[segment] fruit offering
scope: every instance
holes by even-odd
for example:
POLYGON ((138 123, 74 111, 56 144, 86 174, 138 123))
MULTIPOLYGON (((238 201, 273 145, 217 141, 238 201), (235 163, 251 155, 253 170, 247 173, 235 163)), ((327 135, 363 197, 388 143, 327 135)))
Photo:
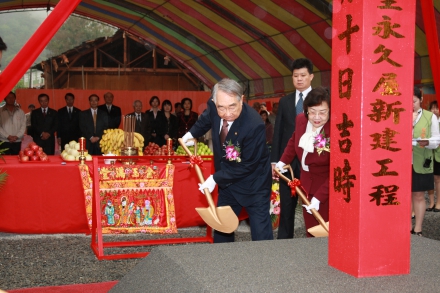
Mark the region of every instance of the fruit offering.
MULTIPOLYGON (((61 156, 65 161, 79 161, 80 151, 79 153, 80 146, 79 142, 74 141, 70 141, 69 144, 64 145, 64 150, 62 151, 61 156)), ((92 156, 90 154, 89 155, 87 149, 86 151, 85 149, 84 154, 86 158, 86 161, 90 161, 92 160, 92 156)))
POLYGON ((167 145, 164 145, 161 147, 158 145, 154 143, 150 142, 144 149, 144 155, 174 155, 174 151, 172 149, 170 153, 169 154, 167 145))
POLYGON ((26 148, 24 150, 19 152, 19 160, 23 162, 32 161, 48 161, 48 157, 46 153, 44 153, 43 149, 40 147, 34 142, 30 142, 26 148))
MULTIPOLYGON (((207 145, 201 142, 197 142, 197 155, 213 155, 212 151, 211 151, 207 145)), ((177 149, 176 150, 176 155, 187 155, 183 148, 179 145, 177 149)), ((188 148, 193 154, 194 152, 194 146, 189 146, 188 148)))
MULTIPOLYGON (((104 133, 100 141, 101 152, 104 154, 110 154, 108 153, 114 154, 120 156, 121 154, 121 148, 125 147, 124 142, 124 131, 121 129, 108 129, 103 131, 104 133)), ((133 147, 139 148, 138 155, 142 156, 142 148, 144 144, 144 138, 141 134, 134 132, 133 147)))

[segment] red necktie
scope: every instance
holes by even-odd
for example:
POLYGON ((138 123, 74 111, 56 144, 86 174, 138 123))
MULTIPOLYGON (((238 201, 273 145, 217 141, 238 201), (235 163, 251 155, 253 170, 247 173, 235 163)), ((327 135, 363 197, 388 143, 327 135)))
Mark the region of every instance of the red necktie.
POLYGON ((46 117, 46 109, 44 107, 43 112, 43 117, 46 117))
POLYGON ((220 141, 222 145, 225 143, 225 140, 228 133, 228 123, 224 118, 223 123, 220 133, 220 141))

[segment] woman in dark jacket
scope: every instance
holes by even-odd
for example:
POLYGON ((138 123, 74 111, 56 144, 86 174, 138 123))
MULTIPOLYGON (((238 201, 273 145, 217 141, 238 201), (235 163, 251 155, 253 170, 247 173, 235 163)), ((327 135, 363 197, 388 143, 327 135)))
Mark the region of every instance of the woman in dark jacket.
POLYGON ((165 117, 163 113, 159 108, 160 102, 159 98, 156 96, 152 96, 149 102, 151 109, 146 111, 147 116, 150 121, 151 129, 150 138, 150 142, 155 143, 160 146, 164 145, 166 142, 164 138, 165 132, 165 117))
POLYGON ((182 105, 183 111, 177 114, 178 126, 178 131, 177 135, 179 139, 180 138, 187 133, 196 122, 198 119, 198 115, 197 113, 192 111, 192 101, 191 99, 186 97, 182 99, 181 103, 182 105))
POLYGON ((165 142, 169 138, 173 139, 173 146, 176 146, 177 140, 177 135, 178 125, 177 118, 176 116, 172 114, 172 104, 169 100, 165 100, 162 104, 162 112, 164 113, 165 119, 165 129, 164 127, 165 132, 164 136, 165 142))

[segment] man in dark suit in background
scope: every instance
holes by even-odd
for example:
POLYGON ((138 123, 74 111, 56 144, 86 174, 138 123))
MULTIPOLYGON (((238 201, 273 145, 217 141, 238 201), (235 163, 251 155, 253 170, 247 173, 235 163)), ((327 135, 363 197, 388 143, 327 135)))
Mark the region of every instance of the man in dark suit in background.
MULTIPOLYGON (((207 102, 208 108, 201 115, 198 121, 182 139, 188 144, 190 138, 203 136, 208 130, 212 129, 212 136, 214 152, 215 173, 208 178, 200 187, 201 192, 207 187, 212 192, 218 183, 219 189, 218 206, 231 206, 237 217, 244 206, 249 216, 252 240, 272 240, 273 236, 271 221, 269 212, 270 206, 271 185, 272 181, 269 150, 266 145, 265 126, 259 114, 243 101, 243 88, 234 80, 225 78, 214 86, 212 95, 213 99, 207 102), (237 153, 226 153, 226 145, 233 148, 237 153)), ((234 242, 234 233, 225 233, 214 231, 214 242, 234 242)))
POLYGON ((74 104, 74 95, 71 93, 67 93, 65 96, 66 106, 59 109, 58 112, 58 128, 57 135, 58 143, 61 147, 62 150, 66 144, 73 140, 78 142, 80 136, 79 121, 79 114, 81 110, 73 106, 74 104))
POLYGON ((113 103, 114 95, 110 92, 108 92, 104 94, 104 96, 105 104, 99 106, 98 108, 104 111, 108 114, 108 128, 110 129, 119 128, 121 121, 122 112, 120 107, 113 105, 113 103))
POLYGON ((79 116, 81 134, 86 140, 86 147, 90 155, 100 155, 102 154, 100 146, 99 141, 102 137, 104 130, 108 128, 108 115, 105 111, 98 108, 99 97, 95 94, 92 94, 89 98, 90 108, 81 112, 79 116))
POLYGON ((127 114, 127 116, 136 116, 135 132, 140 133, 144 138, 144 148, 146 144, 147 145, 150 139, 150 134, 151 130, 150 121, 147 116, 142 110, 142 102, 139 100, 135 100, 133 103, 134 112, 127 114))
POLYGON ((57 111, 53 109, 48 107, 49 100, 49 96, 45 93, 41 93, 38 97, 40 108, 35 109, 32 113, 31 118, 31 131, 34 142, 41 147, 42 147, 44 152, 48 155, 54 155, 55 149, 55 133, 58 128, 58 122, 57 111))
MULTIPOLYGON (((308 58, 299 58, 294 61, 292 65, 292 80, 296 91, 280 99, 274 130, 271 152, 271 161, 275 163, 279 161, 289 140, 295 130, 295 121, 298 114, 303 112, 303 102, 307 95, 312 90, 311 83, 313 76, 313 64, 308 58)), ((292 197, 290 188, 284 180, 280 180, 280 185, 279 189, 280 195, 280 220, 278 230, 278 239, 284 239, 293 238, 294 232, 295 211, 297 204, 297 196, 292 197)), ((300 167, 298 159, 295 159, 291 165, 294 171, 294 177, 300 179, 300 167)))

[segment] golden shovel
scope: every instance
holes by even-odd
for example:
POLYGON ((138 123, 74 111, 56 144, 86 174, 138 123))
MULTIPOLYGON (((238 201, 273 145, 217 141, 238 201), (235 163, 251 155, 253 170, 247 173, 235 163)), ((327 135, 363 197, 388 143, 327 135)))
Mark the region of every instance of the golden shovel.
MULTIPOLYGON (((313 208, 309 210, 313 213, 313 215, 320 224, 316 226, 312 227, 307 230, 309 233, 315 237, 328 237, 329 233, 329 222, 325 222, 325 221, 319 213, 318 211, 313 208)), ((297 187, 295 187, 295 189, 296 193, 300 196, 303 203, 309 207, 310 203, 307 198, 307 197, 303 192, 301 188, 297 187)), ((286 181, 288 183, 293 180, 291 180, 282 174, 278 168, 274 168, 275 172, 279 175, 279 177, 286 181)), ((293 171, 290 165, 286 165, 282 168, 287 169, 289 169, 292 178, 294 178, 293 171)))
MULTIPOLYGON (((218 231, 225 233, 232 233, 237 229, 239 222, 238 218, 230 206, 226 206, 216 207, 213 200, 210 192, 208 188, 205 188, 204 191, 205 196, 208 202, 209 207, 205 208, 195 208, 198 213, 207 225, 218 231)), ((205 181, 205 180, 199 166, 196 164, 194 164, 195 169, 200 182, 202 185, 205 181)), ((180 137, 178 140, 180 144, 189 156, 193 156, 191 152, 187 147, 180 137)), ((194 140, 195 150, 196 155, 197 153, 197 142, 198 141, 194 140)))

